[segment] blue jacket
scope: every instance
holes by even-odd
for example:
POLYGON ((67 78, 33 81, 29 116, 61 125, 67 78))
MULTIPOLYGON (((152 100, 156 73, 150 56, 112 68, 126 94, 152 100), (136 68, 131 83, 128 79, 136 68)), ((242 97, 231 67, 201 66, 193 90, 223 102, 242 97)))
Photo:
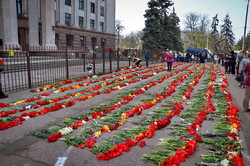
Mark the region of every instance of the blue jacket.
POLYGON ((145 51, 145 59, 149 59, 150 57, 150 52, 149 51, 145 51))

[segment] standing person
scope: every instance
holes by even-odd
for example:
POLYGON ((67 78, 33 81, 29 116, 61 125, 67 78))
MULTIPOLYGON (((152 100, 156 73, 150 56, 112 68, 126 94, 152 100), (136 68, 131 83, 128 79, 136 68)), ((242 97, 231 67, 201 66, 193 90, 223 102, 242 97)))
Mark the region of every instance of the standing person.
POLYGON ((191 56, 191 60, 194 64, 195 60, 195 57, 193 52, 191 56))
POLYGON ((234 51, 231 51, 229 57, 229 73, 233 74, 234 76, 235 74, 235 69, 236 61, 236 57, 234 51))
POLYGON ((150 56, 150 52, 146 49, 145 53, 144 54, 146 62, 146 67, 148 67, 149 63, 150 56))
POLYGON ((213 57, 213 63, 216 64, 217 64, 218 60, 218 56, 216 52, 213 57))
POLYGON ((224 60, 225 72, 226 74, 229 73, 229 69, 228 71, 229 65, 229 57, 227 53, 223 54, 226 56, 224 56, 224 60))
POLYGON ((243 102, 243 107, 245 112, 249 112, 250 111, 249 107, 250 93, 250 62, 248 62, 244 70, 246 74, 244 81, 245 89, 245 94, 243 102))
POLYGON ((244 88, 244 83, 243 82, 246 75, 246 72, 245 74, 244 70, 246 66, 250 61, 250 52, 249 54, 248 52, 247 57, 242 57, 244 58, 240 61, 239 66, 239 73, 241 76, 240 82, 240 86, 238 87, 243 88, 244 88))
MULTIPOLYGON (((2 90, 2 85, 0 80, 0 99, 7 98, 9 96, 4 94, 2 90)), ((3 61, 3 59, 0 59, 0 72, 2 72, 4 70, 5 62, 3 61)), ((1 80, 1 79, 0 79, 1 80)))
POLYGON ((171 52, 167 52, 166 55, 165 59, 167 63, 168 67, 168 71, 171 71, 172 69, 172 64, 174 61, 174 54, 170 51, 171 52))

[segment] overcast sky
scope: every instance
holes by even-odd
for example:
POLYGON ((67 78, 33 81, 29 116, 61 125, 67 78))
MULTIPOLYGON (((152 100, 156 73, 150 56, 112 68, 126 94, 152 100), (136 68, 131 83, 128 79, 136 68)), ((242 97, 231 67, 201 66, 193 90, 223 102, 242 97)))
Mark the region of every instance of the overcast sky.
MULTIPOLYGON (((177 14, 181 21, 180 24, 182 30, 184 26, 183 22, 185 19, 185 15, 190 12, 195 12, 199 14, 206 14, 211 21, 214 16, 218 13, 219 25, 221 26, 223 22, 222 21, 225 17, 228 12, 231 19, 236 40, 237 41, 243 36, 244 30, 246 11, 247 4, 247 0, 171 0, 174 4, 175 10, 177 14)), ((128 34, 133 31, 134 32, 142 30, 144 27, 144 22, 145 20, 143 16, 145 14, 145 10, 148 9, 147 2, 150 0, 116 0, 116 20, 120 20, 122 24, 125 28, 123 31, 124 35, 128 34)), ((249 13, 248 18, 247 33, 249 30, 250 20, 249 13)))

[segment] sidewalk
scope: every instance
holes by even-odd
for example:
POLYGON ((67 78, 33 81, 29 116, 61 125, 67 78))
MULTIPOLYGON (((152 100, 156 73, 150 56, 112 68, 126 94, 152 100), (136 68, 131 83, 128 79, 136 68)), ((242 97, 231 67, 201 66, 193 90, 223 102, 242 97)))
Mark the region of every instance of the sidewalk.
POLYGON ((250 132, 249 128, 250 122, 250 112, 243 112, 243 102, 245 91, 245 89, 241 89, 239 86, 240 83, 235 80, 235 75, 229 74, 225 74, 228 80, 229 84, 229 85, 227 88, 231 93, 233 97, 233 101, 236 106, 240 109, 239 116, 239 117, 241 124, 241 130, 240 134, 241 138, 243 141, 243 145, 244 149, 242 152, 242 153, 247 162, 250 163, 250 132))

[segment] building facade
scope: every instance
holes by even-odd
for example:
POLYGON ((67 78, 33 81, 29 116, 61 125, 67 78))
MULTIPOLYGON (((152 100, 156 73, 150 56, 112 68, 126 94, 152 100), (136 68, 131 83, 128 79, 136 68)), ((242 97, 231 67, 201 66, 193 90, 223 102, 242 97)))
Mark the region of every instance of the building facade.
POLYGON ((58 48, 67 46, 73 48, 91 49, 96 46, 101 47, 108 47, 115 48, 115 0, 0 0, 0 45, 7 46, 14 46, 22 48, 23 45, 56 47, 58 48))

